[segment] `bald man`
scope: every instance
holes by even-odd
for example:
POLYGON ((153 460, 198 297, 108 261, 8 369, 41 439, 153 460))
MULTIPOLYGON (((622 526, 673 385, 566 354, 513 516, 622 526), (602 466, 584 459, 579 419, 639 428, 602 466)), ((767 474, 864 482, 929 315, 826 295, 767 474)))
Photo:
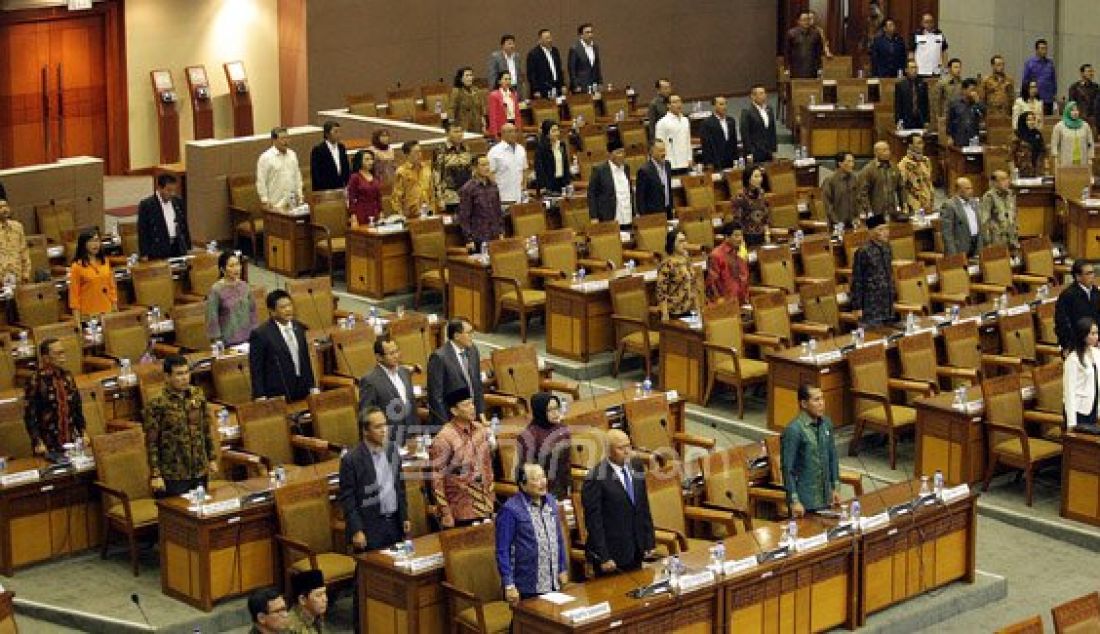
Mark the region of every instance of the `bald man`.
POLYGON ((983 246, 1001 244, 1011 249, 1018 248, 1017 214, 1015 194, 1012 189, 1010 175, 1004 170, 998 169, 993 171, 989 190, 982 196, 979 208, 979 221, 982 237, 981 241, 983 246))
POLYGON ((899 170, 891 161, 891 153, 889 145, 884 140, 874 144, 874 159, 866 164, 860 172, 859 177, 857 207, 863 217, 876 215, 897 220, 907 219, 903 211, 906 198, 904 182, 899 170))
POLYGON ((962 253, 975 258, 983 246, 982 233, 978 200, 974 198, 973 186, 968 178, 961 177, 956 180, 954 196, 945 202, 941 210, 941 228, 945 254, 950 255, 962 253))
POLYGON ((502 204, 506 207, 521 201, 523 193, 527 180, 527 164, 526 151, 523 145, 518 142, 518 129, 513 123, 506 123, 501 129, 501 142, 493 146, 488 153, 491 171, 500 193, 502 204))
POLYGON ((589 472, 585 479, 582 490, 582 501, 588 538, 586 544, 586 555, 600 575, 612 574, 617 571, 638 569, 645 558, 652 556, 655 545, 654 529, 647 496, 644 474, 634 470, 631 464, 632 447, 629 437, 619 429, 607 432, 608 456, 589 472))

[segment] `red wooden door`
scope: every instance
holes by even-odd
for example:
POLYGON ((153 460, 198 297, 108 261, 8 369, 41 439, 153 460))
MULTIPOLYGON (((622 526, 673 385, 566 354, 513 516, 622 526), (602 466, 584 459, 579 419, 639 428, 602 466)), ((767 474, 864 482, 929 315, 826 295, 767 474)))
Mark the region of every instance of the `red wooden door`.
POLYGON ((54 157, 91 156, 107 158, 107 103, 104 28, 104 16, 91 16, 75 19, 62 20, 50 23, 50 38, 51 98, 56 101, 51 111, 56 119, 56 134, 51 137, 57 140, 54 157))

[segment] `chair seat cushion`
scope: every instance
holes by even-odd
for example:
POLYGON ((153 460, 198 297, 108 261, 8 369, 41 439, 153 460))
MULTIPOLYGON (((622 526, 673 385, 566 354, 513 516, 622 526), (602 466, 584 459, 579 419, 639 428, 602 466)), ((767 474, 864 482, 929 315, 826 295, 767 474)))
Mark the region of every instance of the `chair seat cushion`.
MULTIPOLYGON (((490 634, 506 634, 511 630, 512 611, 509 605, 503 601, 495 601, 495 602, 483 604, 483 611, 486 623, 486 631, 490 634)), ((459 612, 456 619, 461 623, 475 630, 479 629, 476 610, 473 606, 459 612)))
MULTIPOLYGON (((754 359, 740 358, 739 362, 742 380, 766 378, 768 374, 768 363, 754 359)), ((728 355, 719 355, 715 357, 714 370, 719 373, 734 374, 734 369, 733 359, 728 355)))
MULTIPOLYGON (((1061 454, 1062 448, 1060 444, 1046 440, 1037 438, 1030 438, 1028 442, 1031 461, 1036 462, 1061 454)), ((1023 452, 1019 438, 1010 438, 994 445, 994 452, 1004 454, 1015 457, 1022 457, 1023 452)))
POLYGON ((261 219, 256 219, 251 224, 247 221, 243 221, 237 224, 236 229, 237 233, 251 234, 252 230, 252 226, 254 226, 257 233, 261 233, 264 232, 264 221, 261 219))
MULTIPOLYGON (((342 253, 346 252, 346 237, 335 237, 331 239, 332 249, 334 253, 342 253)), ((321 239, 316 242, 315 250, 324 254, 329 252, 327 240, 321 239)))
POLYGON ((424 271, 419 278, 425 282, 444 282, 448 279, 447 270, 445 269, 431 269, 426 271, 424 271))
MULTIPOLYGON (((644 339, 642 333, 638 331, 628 334, 621 340, 629 346, 629 347, 640 348, 644 347, 644 339)), ((659 347, 660 339, 660 332, 649 332, 649 340, 651 349, 655 350, 659 347)))
MULTIPOLYGON (((352 557, 335 553, 323 553, 317 555, 318 568, 322 571, 326 583, 339 579, 348 578, 354 574, 356 567, 355 561, 352 557)), ((295 572, 311 569, 310 559, 306 557, 298 560, 292 564, 291 569, 295 572)))
MULTIPOLYGON (((158 519, 158 510, 154 500, 150 498, 144 499, 131 499, 130 503, 133 521, 135 526, 156 523, 158 519)), ((126 518, 125 509, 122 503, 115 503, 109 507, 107 513, 109 517, 120 521, 125 522, 126 518)))
MULTIPOLYGON (((894 428, 914 425, 916 421, 916 411, 911 407, 895 405, 890 405, 893 421, 894 428)), ((883 426, 887 426, 887 419, 884 407, 879 406, 864 410, 859 417, 873 424, 883 426)))
MULTIPOLYGON (((521 289, 523 303, 527 306, 531 306, 545 304, 546 299, 546 295, 544 291, 533 289, 521 289)), ((516 293, 513 289, 500 295, 499 300, 504 303, 518 305, 516 293)))

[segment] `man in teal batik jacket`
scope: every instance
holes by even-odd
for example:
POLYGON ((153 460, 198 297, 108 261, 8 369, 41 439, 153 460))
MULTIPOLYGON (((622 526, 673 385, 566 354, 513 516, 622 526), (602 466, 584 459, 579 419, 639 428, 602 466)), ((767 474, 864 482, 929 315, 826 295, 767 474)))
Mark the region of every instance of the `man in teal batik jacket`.
POLYGON ((827 508, 831 505, 839 503, 839 469, 831 421, 825 414, 824 396, 821 389, 804 384, 797 391, 801 410, 783 432, 781 442, 781 459, 784 485, 792 515, 799 518, 807 512, 827 508))

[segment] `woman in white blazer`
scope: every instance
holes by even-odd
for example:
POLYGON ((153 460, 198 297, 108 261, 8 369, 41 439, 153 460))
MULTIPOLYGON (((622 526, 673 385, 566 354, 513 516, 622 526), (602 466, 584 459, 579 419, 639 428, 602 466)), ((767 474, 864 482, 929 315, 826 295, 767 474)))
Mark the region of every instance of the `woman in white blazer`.
POLYGON ((1079 424, 1096 424, 1097 420, 1098 397, 1100 397, 1100 376, 1097 369, 1100 365, 1100 349, 1096 348, 1100 338, 1096 321, 1088 317, 1078 319, 1075 325, 1073 349, 1064 360, 1063 388, 1067 427, 1071 429, 1079 424))

